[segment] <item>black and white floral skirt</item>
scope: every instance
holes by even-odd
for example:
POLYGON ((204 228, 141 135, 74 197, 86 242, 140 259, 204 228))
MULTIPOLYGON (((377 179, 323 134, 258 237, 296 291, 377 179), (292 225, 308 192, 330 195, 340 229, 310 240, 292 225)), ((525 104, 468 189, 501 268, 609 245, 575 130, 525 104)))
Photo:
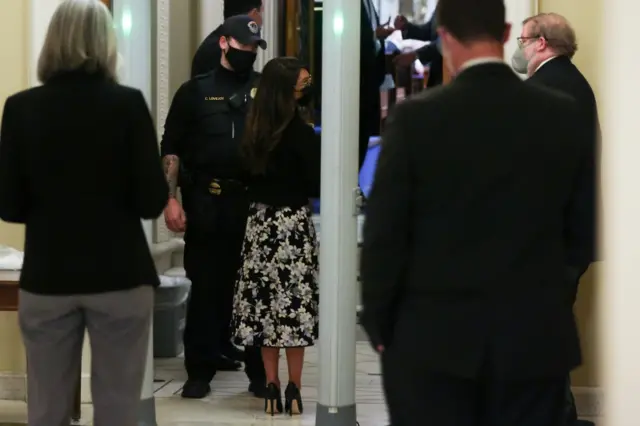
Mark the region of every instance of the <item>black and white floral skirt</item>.
POLYGON ((317 238, 309 209, 305 207, 296 210, 289 208, 279 208, 258 204, 251 204, 242 251, 243 264, 239 271, 235 291, 232 329, 236 343, 245 346, 285 347, 303 347, 313 345, 318 336, 318 249, 317 238))

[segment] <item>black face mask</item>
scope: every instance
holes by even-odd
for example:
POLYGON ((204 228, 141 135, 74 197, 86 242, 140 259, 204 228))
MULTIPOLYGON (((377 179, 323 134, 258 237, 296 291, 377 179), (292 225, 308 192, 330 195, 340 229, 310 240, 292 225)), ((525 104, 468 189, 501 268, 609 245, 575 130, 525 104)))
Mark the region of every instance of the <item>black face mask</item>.
POLYGON ((303 95, 297 101, 299 105, 304 107, 308 106, 311 102, 314 92, 313 88, 314 89, 312 85, 307 85, 299 92, 303 95))
POLYGON ((227 51, 225 53, 226 58, 229 64, 235 72, 242 74, 249 72, 252 69, 257 57, 257 53, 249 51, 245 51, 229 46, 227 51))

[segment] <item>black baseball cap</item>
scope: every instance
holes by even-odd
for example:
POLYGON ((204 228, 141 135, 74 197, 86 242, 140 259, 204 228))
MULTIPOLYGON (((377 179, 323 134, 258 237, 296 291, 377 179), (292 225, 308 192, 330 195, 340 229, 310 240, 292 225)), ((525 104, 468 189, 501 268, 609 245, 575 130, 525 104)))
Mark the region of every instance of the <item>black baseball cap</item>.
POLYGON ((222 36, 234 38, 240 43, 244 45, 255 45, 263 49, 267 49, 267 44, 265 40, 261 38, 261 33, 260 28, 256 22, 248 15, 236 15, 225 20, 220 31, 222 36))

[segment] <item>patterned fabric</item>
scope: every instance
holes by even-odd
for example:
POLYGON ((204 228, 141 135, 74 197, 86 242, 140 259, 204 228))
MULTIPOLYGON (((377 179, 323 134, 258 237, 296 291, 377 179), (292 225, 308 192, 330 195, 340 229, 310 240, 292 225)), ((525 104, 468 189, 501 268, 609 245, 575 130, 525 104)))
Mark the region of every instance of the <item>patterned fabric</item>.
POLYGON ((236 344, 246 346, 287 347, 304 347, 313 345, 318 336, 318 246, 316 233, 308 207, 296 210, 253 204, 250 209, 242 251, 243 265, 239 270, 235 293, 232 327, 236 344))

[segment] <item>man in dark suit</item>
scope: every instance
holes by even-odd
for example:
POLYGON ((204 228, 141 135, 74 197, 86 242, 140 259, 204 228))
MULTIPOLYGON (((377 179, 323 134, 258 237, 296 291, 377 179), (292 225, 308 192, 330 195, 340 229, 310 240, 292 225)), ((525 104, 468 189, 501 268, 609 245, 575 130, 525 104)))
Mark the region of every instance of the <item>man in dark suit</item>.
MULTIPOLYGON (((207 36, 197 49, 193 59, 191 71, 191 78, 199 75, 208 73, 220 65, 222 53, 219 45, 219 41, 221 34, 221 25, 207 36)), ((223 15, 225 20, 233 16, 247 14, 260 26, 262 26, 262 17, 263 5, 262 0, 225 0, 224 3, 223 15)))
POLYGON ((504 0, 440 0, 437 13, 444 60, 454 79, 451 84, 435 88, 397 105, 386 127, 375 181, 368 203, 361 262, 363 310, 362 323, 374 347, 381 353, 385 391, 393 426, 432 424, 440 426, 549 426, 562 424, 566 375, 581 362, 578 334, 571 307, 575 289, 565 276, 566 264, 579 265, 585 259, 567 259, 572 247, 585 244, 574 206, 582 202, 580 187, 588 155, 576 104, 568 97, 521 81, 502 60, 511 27, 505 23, 504 0), (538 128, 542 119, 546 126, 545 138, 528 130, 538 128))
MULTIPOLYGON (((585 259, 583 263, 574 267, 568 266, 567 276, 575 285, 575 292, 577 293, 579 279, 588 268, 590 263, 595 260, 595 235, 596 161, 599 142, 599 122, 595 95, 589 83, 577 67, 572 63, 572 59, 577 50, 576 36, 568 21, 563 16, 553 13, 542 13, 524 20, 521 35, 518 39, 520 48, 513 54, 512 65, 517 72, 529 75, 528 83, 545 86, 567 94, 577 101, 582 124, 588 137, 584 142, 588 144, 592 159, 591 173, 588 177, 590 182, 585 186, 584 202, 575 218, 583 222, 582 228, 591 232, 590 238, 591 244, 584 247, 576 247, 573 256, 585 259), (591 227, 585 226, 590 223, 591 227)), ((578 421, 575 404, 568 380, 567 391, 567 420, 565 424, 569 426, 580 425, 592 425, 592 422, 578 421)))

